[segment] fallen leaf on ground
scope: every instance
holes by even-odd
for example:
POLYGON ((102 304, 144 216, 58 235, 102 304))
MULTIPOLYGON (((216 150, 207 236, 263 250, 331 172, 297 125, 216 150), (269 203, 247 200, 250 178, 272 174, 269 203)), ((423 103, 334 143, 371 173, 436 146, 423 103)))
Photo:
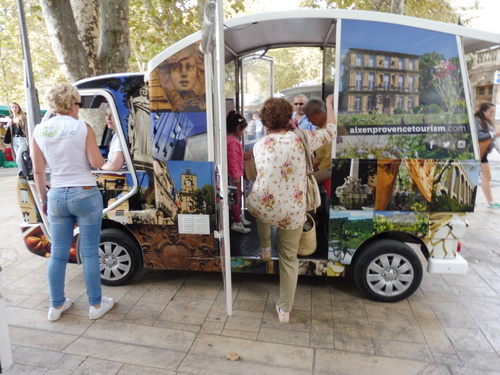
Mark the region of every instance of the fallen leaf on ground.
POLYGON ((235 352, 231 352, 225 357, 228 359, 232 361, 235 361, 240 359, 241 358, 240 355, 235 352))

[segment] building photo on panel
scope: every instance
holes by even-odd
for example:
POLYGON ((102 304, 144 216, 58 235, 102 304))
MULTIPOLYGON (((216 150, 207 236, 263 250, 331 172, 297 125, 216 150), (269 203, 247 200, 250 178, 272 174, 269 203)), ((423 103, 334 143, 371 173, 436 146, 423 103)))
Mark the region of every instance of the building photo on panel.
POLYGON ((342 136, 337 147, 337 157, 366 159, 387 158, 408 158, 427 159, 440 158, 473 159, 473 147, 463 89, 463 69, 459 60, 457 41, 454 35, 399 25, 390 25, 379 22, 344 20, 342 24, 341 77, 339 96, 339 124, 344 126, 349 135, 342 136), (394 38, 388 35, 399 36, 394 38))

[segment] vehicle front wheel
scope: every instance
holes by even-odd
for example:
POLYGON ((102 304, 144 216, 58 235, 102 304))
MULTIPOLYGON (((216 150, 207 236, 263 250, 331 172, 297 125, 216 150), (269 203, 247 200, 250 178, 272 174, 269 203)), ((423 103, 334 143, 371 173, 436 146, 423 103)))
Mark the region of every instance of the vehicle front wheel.
POLYGON ((138 245, 130 236, 123 231, 115 228, 109 228, 101 231, 101 239, 99 248, 100 268, 101 280, 102 284, 110 286, 116 286, 128 284, 133 280, 137 273, 142 267, 142 256, 138 245))
POLYGON ((361 292, 367 297, 373 300, 383 302, 396 302, 406 298, 413 294, 419 286, 423 275, 422 264, 416 253, 407 245, 397 240, 385 239, 370 244, 367 248, 358 250, 363 252, 355 260, 354 277, 357 285, 361 292))

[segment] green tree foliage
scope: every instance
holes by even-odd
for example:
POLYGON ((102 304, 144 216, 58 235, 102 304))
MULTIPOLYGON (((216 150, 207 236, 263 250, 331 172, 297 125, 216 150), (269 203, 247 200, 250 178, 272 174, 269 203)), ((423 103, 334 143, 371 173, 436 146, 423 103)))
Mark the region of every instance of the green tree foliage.
MULTIPOLYGON (((198 1, 146 0, 23 0, 26 16, 36 86, 42 93, 46 87, 63 80, 74 80, 89 75, 121 71, 145 71, 149 60, 160 51, 193 32, 200 29, 205 0, 198 1), (80 26, 78 35, 69 35, 68 40, 74 42, 68 50, 78 51, 78 61, 87 61, 83 65, 96 70, 81 74, 60 57, 56 58, 52 48, 41 4, 57 11, 68 8, 68 3, 72 3, 71 14, 65 16, 63 26, 73 22, 85 26, 80 26), (102 30, 103 19, 102 8, 105 4, 113 4, 118 7, 129 2, 127 18, 129 34, 127 45, 112 45, 111 54, 101 56, 100 62, 90 62, 99 51, 100 45, 104 39, 82 37, 82 29, 91 31, 95 35, 102 30), (122 51, 130 48, 126 62, 122 64, 107 66, 108 59, 103 56, 125 55, 122 51), (97 10, 89 17, 89 8, 97 10), (88 13, 81 14, 85 4, 88 13)), ((15 2, 11 0, 0 0, 0 15, 2 19, 0 26, 0 73, 2 80, 0 87, 0 103, 5 104, 10 101, 18 101, 24 106, 24 94, 22 52, 19 33, 18 10, 15 2)), ((315 82, 320 79, 320 74, 315 68, 310 71, 311 64, 304 65, 307 59, 298 53, 285 49, 271 52, 276 61, 277 71, 275 85, 276 91, 303 82, 315 82)), ((440 0, 405 0, 405 15, 456 23, 459 18, 447 3, 440 0)), ((304 0, 301 6, 313 8, 334 8, 385 11, 390 11, 391 0, 304 0)), ((230 18, 255 5, 251 0, 224 0, 224 17, 230 18)), ((110 34, 117 34, 116 29, 110 29, 110 34)), ((59 30, 59 34, 64 34, 66 30, 59 30)))
POLYGON ((14 20, 17 19, 17 10, 14 5, 7 6, 7 1, 3 0, 0 6, 0 15, 2 22, 0 25, 0 74, 1 78, 0 83, 0 104, 6 104, 12 101, 17 101, 19 93, 15 91, 15 85, 21 86, 22 81, 18 79, 14 79, 17 72, 15 68, 22 60, 22 56, 19 56, 19 52, 17 46, 18 38, 12 38, 13 35, 19 35, 19 31, 14 20))
POLYGON ((193 195, 193 199, 195 203, 196 210, 195 213, 209 215, 211 219, 211 223, 215 223, 216 217, 216 204, 215 200, 216 196, 214 186, 209 184, 205 184, 201 188, 194 190, 193 195))
MULTIPOLYGON (((450 23, 458 23, 459 19, 459 15, 453 9, 447 1, 439 0, 406 0, 404 6, 404 15, 450 23)), ((366 10, 384 12, 391 12, 392 0, 303 0, 300 4, 301 7, 310 8, 335 9, 345 9, 366 10)), ((477 8, 477 4, 465 9, 463 10, 477 8)), ((467 19, 461 18, 462 23, 468 23, 467 19)))
POLYGON ((472 212, 474 209, 474 204, 470 203, 464 204, 459 203, 456 199, 453 199, 446 195, 437 195, 434 192, 432 198, 432 203, 430 209, 435 212, 472 212))
POLYGON ((444 55, 436 52, 426 53, 421 56, 419 60, 420 75, 419 88, 421 99, 421 104, 433 103, 437 101, 437 93, 435 88, 432 84, 433 74, 433 69, 439 62, 445 58, 444 55))
MULTIPOLYGON (((11 0, 0 0, 0 104, 5 105, 10 102, 19 102, 24 108, 25 102, 23 60, 23 54, 21 42, 17 3, 11 0)), ((43 93, 46 86, 65 79, 62 71, 51 48, 40 5, 38 0, 23 0, 31 54, 33 62, 33 70, 38 89, 43 93)))
POLYGON ((287 48, 272 50, 267 55, 274 58, 275 75, 274 86, 275 91, 279 91, 283 89, 292 87, 300 84, 317 85, 321 84, 322 60, 322 51, 318 48, 287 48))
POLYGON ((451 181, 453 181, 454 167, 453 160, 447 160, 444 162, 436 163, 435 167, 432 194, 432 198, 430 206, 430 210, 433 212, 471 212, 474 208, 474 204, 470 202, 462 203, 446 194, 441 191, 441 188, 451 181))
POLYGON ((399 231, 408 233, 412 233, 419 237, 424 237, 428 231, 428 217, 427 213, 418 213, 417 212, 410 214, 399 214, 397 213, 391 216, 387 216, 376 214, 373 219, 374 227, 374 232, 378 233, 387 232, 399 231))
POLYGON ((201 214, 208 214, 210 215, 215 214, 215 191, 213 186, 209 184, 204 184, 201 188, 194 190, 193 194, 193 198, 195 202, 196 210, 195 212, 201 214))
MULTIPOLYGON (((147 62, 160 51, 195 31, 200 30, 205 1, 135 0, 23 0, 26 18, 35 82, 38 89, 43 93, 45 88, 61 81, 72 81, 89 76, 114 72, 145 71, 147 67, 147 62), (61 51, 56 59, 47 26, 51 29, 50 34, 60 39, 54 46, 61 51), (116 42, 125 33, 129 35, 123 44, 116 42), (117 21, 111 24, 105 24, 110 16, 117 21), (121 7, 129 3, 126 12, 121 7), (41 3, 45 8, 45 13, 42 12, 41 3), (122 27, 126 20, 126 28, 122 27)), ((23 61, 17 5, 13 0, 0 0, 0 14, 2 21, 0 25, 0 73, 2 80, 0 87, 0 103, 4 104, 14 100, 25 106, 23 61)), ((224 17, 232 17, 244 8, 243 0, 224 1, 224 17)), ((43 103, 43 94, 39 98, 43 103)))
MULTIPOLYGON (((463 87, 461 83, 461 73, 459 69, 460 63, 457 57, 453 57, 448 62, 443 55, 436 52, 422 54, 420 58, 420 80, 419 84, 420 96, 420 102, 423 106, 428 103, 438 103, 442 110, 448 111, 450 115, 462 112, 464 105, 462 98, 463 96, 463 87), (452 67, 443 73, 443 65, 452 67), (449 92, 446 93, 447 87, 449 92)), ((430 114, 430 107, 428 109, 430 114)))
MULTIPOLYGON (((206 0, 195 1, 153 0, 130 0, 130 6, 131 10, 130 17, 131 48, 132 52, 130 61, 132 70, 144 71, 147 67, 147 62, 153 57, 167 47, 187 36, 201 29, 206 0)), ((224 18, 230 18, 244 9, 243 0, 224 1, 224 18)))

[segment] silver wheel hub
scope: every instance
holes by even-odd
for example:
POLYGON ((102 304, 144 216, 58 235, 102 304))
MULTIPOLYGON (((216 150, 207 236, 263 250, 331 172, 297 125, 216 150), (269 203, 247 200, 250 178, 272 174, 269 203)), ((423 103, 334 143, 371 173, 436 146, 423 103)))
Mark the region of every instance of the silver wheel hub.
POLYGON ((104 262, 107 267, 111 267, 116 266, 117 262, 117 260, 116 256, 112 255, 106 255, 104 261, 104 262))
POLYGON ((372 260, 366 270, 366 281, 371 290, 377 294, 384 296, 396 296, 406 291, 411 286, 415 276, 413 267, 409 261, 404 257, 398 254, 389 254, 384 254, 372 260))
POLYGON ((101 243, 99 249, 101 279, 113 281, 122 279, 124 277, 131 271, 132 265, 132 261, 130 253, 126 248, 114 242, 110 242, 106 241, 101 243))

